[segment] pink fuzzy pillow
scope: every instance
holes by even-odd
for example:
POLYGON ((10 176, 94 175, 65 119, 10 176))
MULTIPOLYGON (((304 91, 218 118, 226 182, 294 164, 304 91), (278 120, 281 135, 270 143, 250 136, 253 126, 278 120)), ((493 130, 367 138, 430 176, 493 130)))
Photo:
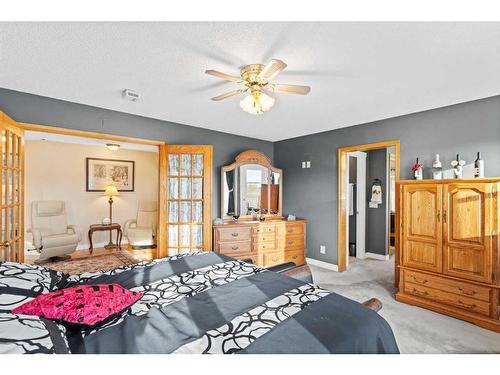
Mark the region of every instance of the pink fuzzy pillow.
POLYGON ((80 285, 55 291, 47 294, 43 294, 28 302, 12 310, 12 313, 19 314, 34 315, 48 319, 55 320, 62 323, 68 323, 75 325, 92 327, 105 321, 120 313, 133 304, 144 295, 139 292, 133 292, 124 288, 117 284, 99 284, 95 285, 80 285))

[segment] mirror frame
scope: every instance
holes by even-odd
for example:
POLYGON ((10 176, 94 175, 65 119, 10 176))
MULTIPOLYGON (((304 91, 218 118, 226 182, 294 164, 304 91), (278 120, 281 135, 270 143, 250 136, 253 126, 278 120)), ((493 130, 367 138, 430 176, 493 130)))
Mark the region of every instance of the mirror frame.
MULTIPOLYGON (((223 220, 234 220, 232 216, 226 215, 224 206, 225 198, 225 181, 224 177, 226 172, 235 170, 237 167, 248 164, 255 164, 260 165, 268 169, 270 173, 275 172, 280 174, 278 209, 278 214, 265 214, 263 217, 282 218, 282 212, 283 170, 272 165, 270 159, 265 155, 259 151, 255 150, 247 150, 237 155, 234 162, 230 164, 221 167, 221 183, 220 187, 221 195, 220 194, 221 202, 221 216, 223 220)), ((250 215, 240 215, 239 220, 252 220, 254 216, 250 215)), ((270 200, 270 190, 268 182, 268 203, 270 200)))

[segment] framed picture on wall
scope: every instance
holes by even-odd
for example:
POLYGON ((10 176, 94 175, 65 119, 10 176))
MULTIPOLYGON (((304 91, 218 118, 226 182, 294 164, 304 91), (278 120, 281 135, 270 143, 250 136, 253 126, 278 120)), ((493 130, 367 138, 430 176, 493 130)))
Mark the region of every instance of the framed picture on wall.
POLYGON ((86 158, 86 192, 104 192, 106 187, 111 184, 115 185, 120 192, 134 192, 134 186, 135 162, 131 161, 110 159, 92 158, 86 158))

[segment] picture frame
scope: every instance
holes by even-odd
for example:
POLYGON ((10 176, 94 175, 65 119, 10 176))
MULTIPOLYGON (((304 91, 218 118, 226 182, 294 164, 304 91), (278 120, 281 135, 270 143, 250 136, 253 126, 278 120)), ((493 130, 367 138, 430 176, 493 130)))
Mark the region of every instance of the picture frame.
POLYGON ((119 192, 134 192, 135 184, 135 161, 99 158, 94 158, 86 157, 86 192, 104 192, 106 187, 111 184, 116 186, 119 192))

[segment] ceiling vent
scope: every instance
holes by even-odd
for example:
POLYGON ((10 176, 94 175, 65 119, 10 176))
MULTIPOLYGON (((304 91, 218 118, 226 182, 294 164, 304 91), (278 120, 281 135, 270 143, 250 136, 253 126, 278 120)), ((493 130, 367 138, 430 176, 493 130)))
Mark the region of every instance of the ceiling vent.
POLYGON ((136 102, 140 100, 140 94, 137 92, 133 90, 129 89, 125 89, 124 91, 123 89, 123 97, 128 100, 136 102))

